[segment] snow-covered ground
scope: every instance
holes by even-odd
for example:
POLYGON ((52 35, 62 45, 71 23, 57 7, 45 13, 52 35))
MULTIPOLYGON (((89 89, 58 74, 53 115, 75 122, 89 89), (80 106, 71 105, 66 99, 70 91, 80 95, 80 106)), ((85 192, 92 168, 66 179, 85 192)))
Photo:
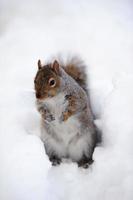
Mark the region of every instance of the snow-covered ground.
POLYGON ((104 200, 133 200, 133 11, 133 0, 72 0, 25 0, 21 1, 17 0, 0 0, 0 200, 104 200), (35 98, 34 99, 33 81, 37 68, 37 61, 40 57, 44 62, 50 56, 57 53, 80 54, 83 58, 88 66, 88 71, 90 83, 90 91, 92 107, 97 119, 97 123, 103 132, 103 142, 102 146, 95 149, 94 156, 95 162, 88 170, 80 169, 73 163, 64 163, 57 167, 51 167, 47 157, 42 143, 39 137, 39 128, 40 116, 37 112, 34 104, 35 98))

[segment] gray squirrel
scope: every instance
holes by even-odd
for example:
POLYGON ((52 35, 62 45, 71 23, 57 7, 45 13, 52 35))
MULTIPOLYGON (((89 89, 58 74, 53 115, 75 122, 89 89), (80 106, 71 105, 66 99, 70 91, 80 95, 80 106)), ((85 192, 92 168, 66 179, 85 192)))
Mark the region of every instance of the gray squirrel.
POLYGON ((85 67, 81 60, 77 58, 72 58, 68 63, 64 64, 60 61, 55 60, 44 65, 42 65, 40 59, 38 62, 38 70, 34 80, 35 91, 36 97, 36 103, 37 109, 41 115, 41 138, 44 143, 45 149, 50 161, 52 162, 52 165, 56 165, 60 164, 63 158, 67 158, 73 160, 71 161, 77 162, 79 167, 89 168, 87 167, 93 163, 93 154, 97 141, 97 132, 90 106, 88 90, 87 89, 87 78, 86 74, 85 67))

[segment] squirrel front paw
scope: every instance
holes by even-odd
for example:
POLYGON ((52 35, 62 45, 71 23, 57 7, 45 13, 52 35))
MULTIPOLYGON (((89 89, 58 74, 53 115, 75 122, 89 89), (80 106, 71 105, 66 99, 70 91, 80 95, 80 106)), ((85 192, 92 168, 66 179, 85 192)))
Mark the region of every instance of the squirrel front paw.
POLYGON ((43 119, 49 122, 56 120, 55 119, 55 118, 49 111, 49 110, 42 108, 44 109, 40 109, 39 111, 43 119))
POLYGON ((55 120, 55 117, 51 114, 49 114, 46 118, 47 121, 50 122, 55 120))

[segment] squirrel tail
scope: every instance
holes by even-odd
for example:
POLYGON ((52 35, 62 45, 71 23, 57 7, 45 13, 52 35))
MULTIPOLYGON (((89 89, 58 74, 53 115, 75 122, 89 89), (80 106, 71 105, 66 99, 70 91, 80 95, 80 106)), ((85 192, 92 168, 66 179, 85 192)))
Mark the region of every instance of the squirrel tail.
POLYGON ((67 59, 66 64, 64 64, 62 65, 64 70, 65 70, 67 74, 68 74, 83 88, 88 95, 87 84, 88 86, 87 81, 86 67, 84 63, 80 58, 75 56, 76 57, 74 57, 67 59))
MULTIPOLYGON (((74 57, 68 57, 68 58, 65 63, 63 62, 61 62, 62 66, 66 73, 72 77, 83 89, 86 93, 88 97, 88 101, 90 106, 90 96, 89 92, 88 85, 87 73, 86 66, 81 58, 76 56, 74 57)), ((95 119, 95 117, 91 109, 91 105, 90 107, 90 112, 91 112, 94 119, 95 119)), ((100 142, 100 139, 99 140, 100 142)))

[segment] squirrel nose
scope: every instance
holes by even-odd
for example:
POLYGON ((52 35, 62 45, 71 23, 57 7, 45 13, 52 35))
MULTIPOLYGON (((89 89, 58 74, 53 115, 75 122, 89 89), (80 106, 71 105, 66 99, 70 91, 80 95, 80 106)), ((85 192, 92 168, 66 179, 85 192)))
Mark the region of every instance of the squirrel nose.
POLYGON ((40 93, 36 93, 36 98, 39 98, 37 99, 41 98, 41 97, 40 93))

